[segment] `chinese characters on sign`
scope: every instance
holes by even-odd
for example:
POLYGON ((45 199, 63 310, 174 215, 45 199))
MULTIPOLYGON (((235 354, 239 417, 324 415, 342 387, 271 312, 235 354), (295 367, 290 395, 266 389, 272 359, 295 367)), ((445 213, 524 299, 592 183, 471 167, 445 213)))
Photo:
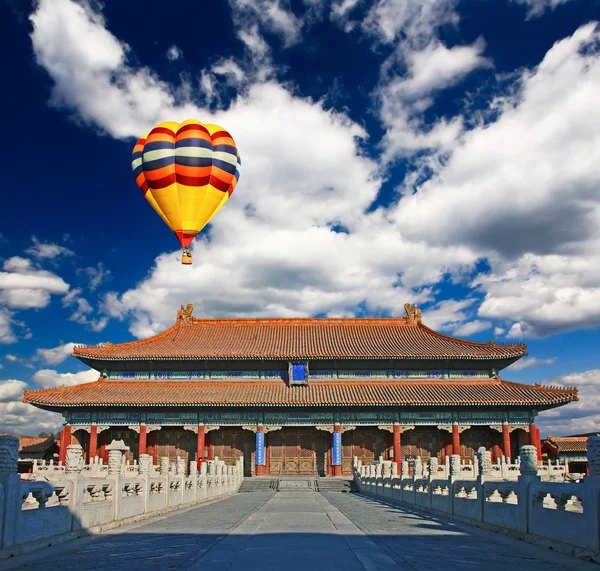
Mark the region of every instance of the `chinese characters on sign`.
POLYGON ((260 432, 256 431, 256 448, 255 465, 265 465, 265 457, 264 436, 264 432, 260 432))
POLYGON ((341 432, 337 432, 333 432, 333 437, 332 460, 332 465, 342 465, 342 455, 341 436, 341 432))

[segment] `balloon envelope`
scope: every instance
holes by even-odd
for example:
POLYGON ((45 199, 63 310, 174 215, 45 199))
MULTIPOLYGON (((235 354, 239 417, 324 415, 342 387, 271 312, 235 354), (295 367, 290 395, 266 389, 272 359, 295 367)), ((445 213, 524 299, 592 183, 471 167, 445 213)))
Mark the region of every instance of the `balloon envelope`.
POLYGON ((136 182, 149 203, 175 234, 185 249, 193 239, 224 205, 233 192, 239 179, 241 161, 235 142, 229 133, 219 125, 203 124, 199 120, 191 119, 182 123, 168 122, 159 124, 137 142, 132 154, 132 167, 136 182))

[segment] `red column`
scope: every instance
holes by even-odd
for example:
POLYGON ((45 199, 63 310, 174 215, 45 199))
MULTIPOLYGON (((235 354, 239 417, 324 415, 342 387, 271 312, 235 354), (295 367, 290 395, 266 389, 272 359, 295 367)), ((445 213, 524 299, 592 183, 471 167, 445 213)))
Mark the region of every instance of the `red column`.
POLYGON ((397 466, 398 472, 396 473, 401 474, 401 460, 402 462, 401 453, 401 428, 399 424, 394 424, 393 440, 394 460, 397 466))
POLYGON ((529 426, 529 439, 530 445, 536 446, 537 455, 539 460, 541 460, 541 444, 539 431, 533 422, 529 426))
POLYGON ((503 442, 503 453, 506 458, 507 462, 510 462, 511 458, 511 452, 510 435, 509 424, 505 422, 502 426, 503 442))
POLYGON ((197 448, 197 454, 198 470, 201 464, 204 460, 205 438, 205 428, 203 424, 198 425, 197 448))
POLYGON ((97 449, 98 429, 97 425, 91 425, 90 435, 89 454, 89 459, 94 458, 97 454, 97 449))
MULTIPOLYGON (((266 467, 263 463, 263 465, 256 465, 256 476, 265 476, 266 467)), ((264 426, 261 425, 257 427, 257 432, 264 432, 264 426)))
POLYGON ((139 450, 138 454, 147 454, 147 427, 145 424, 141 424, 140 426, 139 441, 139 450))
POLYGON ((59 461, 64 464, 66 460, 66 456, 67 446, 71 444, 71 426, 68 424, 66 424, 63 429, 61 433, 59 455, 59 461))
MULTIPOLYGON (((342 465, 334 465, 333 468, 333 475, 336 476, 342 476, 342 465)), ((334 432, 336 432, 341 433, 341 425, 335 423, 334 428, 334 432)))
POLYGON ((458 423, 454 423, 452 426, 452 442, 453 446, 452 447, 454 455, 460 455, 460 436, 458 423))

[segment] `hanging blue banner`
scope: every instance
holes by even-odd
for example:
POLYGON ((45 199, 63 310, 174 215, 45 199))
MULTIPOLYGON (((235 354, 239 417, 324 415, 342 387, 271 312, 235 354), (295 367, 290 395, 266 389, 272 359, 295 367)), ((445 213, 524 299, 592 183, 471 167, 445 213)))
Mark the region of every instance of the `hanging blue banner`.
POLYGON ((342 451, 341 432, 333 432, 333 436, 332 459, 332 465, 342 465, 342 451))
POLYGON ((264 432, 260 432, 256 431, 256 446, 255 465, 265 465, 265 457, 264 436, 264 432))

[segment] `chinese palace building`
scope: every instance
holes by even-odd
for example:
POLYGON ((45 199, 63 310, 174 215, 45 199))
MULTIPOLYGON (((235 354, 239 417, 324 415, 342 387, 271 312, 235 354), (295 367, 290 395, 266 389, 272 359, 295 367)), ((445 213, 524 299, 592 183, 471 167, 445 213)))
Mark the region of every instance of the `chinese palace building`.
POLYGON ((121 438, 130 448, 130 460, 145 452, 156 460, 164 456, 200 461, 217 457, 230 464, 244 456, 246 475, 271 476, 282 474, 334 476, 351 475, 353 455, 367 464, 382 456, 400 463, 401 459, 438 457, 442 463, 450 453, 471 459, 481 445, 492 451, 493 460, 503 455, 512 459, 523 444, 534 444, 541 455, 540 437, 534 421, 539 412, 577 400, 577 390, 514 383, 500 378, 500 371, 528 353, 523 343, 474 343, 438 333, 422 324, 420 310, 407 304, 404 318, 198 319, 192 316, 193 306, 182 307, 173 326, 154 337, 127 343, 75 348, 73 356, 102 373, 98 381, 74 386, 25 392, 25 401, 43 409, 60 412, 67 421, 61 435, 61 459, 70 443, 81 443, 87 457, 99 456, 107 459, 106 445, 121 438))

